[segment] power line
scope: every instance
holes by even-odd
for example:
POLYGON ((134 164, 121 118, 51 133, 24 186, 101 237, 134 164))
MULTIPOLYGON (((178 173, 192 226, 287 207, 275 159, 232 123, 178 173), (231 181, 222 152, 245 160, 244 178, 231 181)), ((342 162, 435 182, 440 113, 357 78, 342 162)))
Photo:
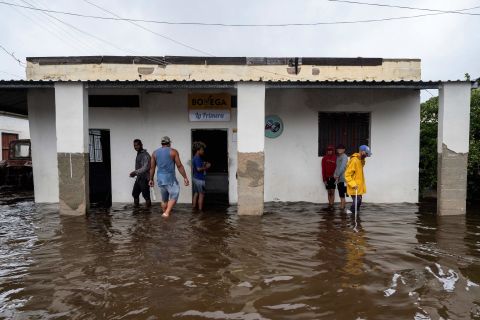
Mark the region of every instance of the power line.
POLYGON ((0 70, 0 73, 6 74, 16 77, 22 78, 25 77, 17 74, 12 73, 2 70, 0 70))
MULTIPOLYGON (((124 21, 128 22, 133 25, 153 34, 162 38, 168 40, 177 44, 195 51, 204 54, 211 56, 213 56, 213 55, 205 51, 196 48, 165 35, 159 33, 143 26, 133 21, 129 20, 124 21)), ((122 19, 121 17, 111 11, 108 10, 90 1, 86 0, 83 0, 86 2, 95 7, 116 17, 117 18, 122 19)))
POLYGON ((413 7, 407 6, 403 6, 384 4, 378 3, 362 2, 358 1, 342 0, 328 0, 326 1, 352 4, 363 5, 382 7, 395 8, 423 11, 442 13, 455 14, 469 15, 476 16, 480 16, 480 14, 478 13, 473 13, 463 12, 459 10, 444 10, 425 8, 413 7))
MULTIPOLYGON (((58 18, 52 15, 48 14, 49 16, 63 24, 79 32, 95 39, 98 41, 105 43, 112 47, 116 48, 118 50, 122 51, 126 51, 133 55, 137 56, 133 51, 125 49, 122 48, 106 40, 96 36, 88 32, 78 28, 77 27, 58 18)), ((155 62, 159 64, 165 64, 165 62, 149 57, 140 56, 142 57, 153 62, 155 62)), ((31 6, 26 8, 30 8, 39 9, 39 11, 43 11, 48 12, 49 10, 44 9, 40 9, 30 4, 24 0, 22 0, 30 5, 31 6)))
POLYGON ((0 45, 0 47, 5 53, 11 57, 16 61, 17 61, 19 65, 24 67, 26 66, 25 63, 20 60, 15 56, 13 52, 8 51, 4 46, 0 45))
MULTIPOLYGON (((457 10, 448 11, 420 8, 411 8, 418 10, 423 9, 435 12, 417 15, 393 17, 371 19, 359 20, 331 21, 322 21, 310 23, 292 23, 270 24, 236 24, 220 23, 198 22, 185 22, 165 21, 127 18, 87 15, 79 13, 63 11, 43 9, 15 4, 3 1, 0 1, 0 4, 28 9, 78 17, 104 20, 125 21, 172 25, 182 25, 203 26, 226 27, 293 27, 314 26, 327 25, 350 24, 368 23, 388 21, 410 19, 445 14, 456 14, 460 13, 475 16, 480 16, 480 13, 464 13, 467 11, 480 8, 480 6, 457 10)), ((340 0, 330 0, 332 1, 336 1, 340 2, 340 0)), ((358 2, 358 4, 367 4, 358 2)))
POLYGON ((64 30, 51 22, 55 20, 50 17, 48 17, 48 13, 44 12, 36 12, 38 11, 30 12, 22 12, 21 8, 12 7, 12 9, 22 16, 49 33, 62 42, 63 42, 75 49, 88 53, 88 51, 86 51, 80 46, 76 43, 80 43, 78 38, 75 42, 73 35, 71 38, 73 39, 65 38, 62 32, 64 30), (46 18, 41 15, 47 16, 46 18))

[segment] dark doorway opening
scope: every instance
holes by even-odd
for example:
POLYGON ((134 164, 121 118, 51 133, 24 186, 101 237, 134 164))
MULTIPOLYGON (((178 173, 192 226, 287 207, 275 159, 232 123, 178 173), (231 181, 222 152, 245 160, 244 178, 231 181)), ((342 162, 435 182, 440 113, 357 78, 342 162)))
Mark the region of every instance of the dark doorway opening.
POLYGON ((92 206, 105 207, 110 207, 112 203, 111 180, 111 165, 110 142, 110 133, 108 130, 90 129, 89 134, 89 155, 90 159, 89 170, 89 176, 90 202, 92 206))
MULTIPOLYGON (((228 158, 228 133, 227 129, 192 129, 192 142, 200 141, 206 144, 205 154, 203 160, 211 163, 211 167, 208 171, 206 177, 206 187, 205 206, 221 206, 229 204, 229 187, 228 158)), ((192 150, 192 159, 194 155, 192 150)))

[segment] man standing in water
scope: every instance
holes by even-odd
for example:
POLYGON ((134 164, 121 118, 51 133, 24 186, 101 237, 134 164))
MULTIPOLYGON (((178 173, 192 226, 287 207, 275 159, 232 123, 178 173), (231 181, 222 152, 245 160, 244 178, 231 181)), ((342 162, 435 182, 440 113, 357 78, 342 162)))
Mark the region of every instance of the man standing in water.
POLYGON ((132 195, 134 199, 134 204, 137 208, 139 205, 139 197, 141 193, 146 202, 146 206, 149 207, 151 206, 150 192, 149 187, 149 180, 150 160, 151 162, 150 156, 147 151, 143 149, 143 145, 140 139, 134 139, 134 148, 137 152, 135 163, 135 171, 130 172, 130 177, 136 177, 135 183, 132 191, 132 195))
POLYGON ((351 213, 355 212, 355 203, 357 206, 356 208, 358 212, 362 203, 362 197, 366 192, 366 186, 363 169, 365 162, 366 157, 370 157, 372 154, 369 147, 367 145, 363 145, 359 147, 359 152, 351 155, 345 174, 345 178, 347 185, 347 193, 351 196, 353 201, 350 210, 347 210, 347 213, 351 213))
POLYGON ((345 177, 345 171, 347 167, 348 159, 347 155, 345 153, 346 148, 343 144, 339 144, 336 149, 337 149, 336 168, 334 174, 334 178, 336 179, 338 192, 341 202, 340 207, 341 211, 345 209, 346 202, 345 197, 346 192, 345 177))
POLYGON ((149 186, 154 187, 154 181, 155 169, 157 169, 157 181, 160 189, 162 200, 163 217, 169 217, 173 208, 178 200, 180 191, 180 187, 175 174, 175 165, 184 179, 185 186, 189 186, 189 181, 177 150, 171 148, 171 139, 166 136, 162 138, 161 143, 162 147, 154 151, 151 160, 149 186))
POLYGON ((326 153, 322 159, 322 178, 328 193, 328 198, 329 208, 333 208, 335 197, 335 188, 336 190, 334 174, 336 167, 336 159, 334 146, 328 146, 326 153))
POLYGON ((205 183, 206 171, 211 167, 210 163, 203 161, 202 157, 204 154, 206 146, 203 142, 195 142, 193 145, 193 151, 196 153, 192 160, 193 176, 192 180, 193 190, 193 195, 192 204, 194 209, 198 208, 201 212, 203 209, 205 194, 205 183))

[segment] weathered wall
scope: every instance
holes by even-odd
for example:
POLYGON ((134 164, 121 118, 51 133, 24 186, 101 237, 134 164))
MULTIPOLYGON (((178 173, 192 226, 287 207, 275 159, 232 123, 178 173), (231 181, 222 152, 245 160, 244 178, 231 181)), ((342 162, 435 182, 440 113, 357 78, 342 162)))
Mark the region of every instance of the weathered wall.
POLYGON ((283 90, 271 89, 267 91, 266 106, 266 114, 275 114, 282 118, 285 128, 283 134, 277 139, 265 139, 265 200, 270 201, 296 201, 327 202, 327 195, 321 179, 321 159, 318 155, 318 112, 371 112, 371 148, 374 156, 368 159, 365 169, 367 184, 367 194, 364 201, 373 202, 418 202, 419 146, 420 102, 419 91, 409 90, 363 90, 359 89, 347 90, 316 90, 312 89, 298 90, 283 90))
POLYGON ((83 84, 74 82, 76 83, 55 83, 55 105, 57 156, 59 181, 59 193, 60 213, 70 215, 84 215, 89 207, 89 165, 88 146, 89 142, 88 121, 88 94, 83 84))
MULTIPOLYGON (((236 126, 236 110, 232 109, 232 118, 230 122, 189 122, 187 101, 188 90, 174 90, 170 93, 148 93, 144 91, 126 90, 91 90, 90 93, 101 94, 125 94, 140 93, 140 108, 90 108, 90 128, 110 130, 112 161, 112 202, 132 202, 131 192, 135 180, 128 176, 134 168, 136 154, 133 148, 133 139, 138 138, 142 140, 145 148, 151 153, 160 146, 161 137, 167 135, 173 140, 172 147, 179 151, 181 159, 190 178, 192 170, 191 165, 191 129, 228 129, 229 171, 229 198, 232 203, 237 203, 237 184, 236 180, 237 162, 237 145, 233 138, 233 130, 236 126)), ((191 203, 191 187, 184 187, 181 182, 181 193, 179 203, 191 203)), ((156 189, 157 201, 160 201, 160 192, 156 189)), ((177 178, 182 182, 181 177, 177 170, 177 178)), ((204 92, 212 93, 216 91, 209 90, 204 92)), ((229 92, 224 90, 219 92, 229 92)))
POLYGON ((59 200, 59 196, 57 160, 56 135, 55 124, 55 94, 53 89, 29 89, 28 94, 28 103, 29 125, 31 137, 32 149, 32 157, 34 180, 34 188, 35 202, 40 203, 57 203, 59 200))
POLYGON ((83 64, 41 65, 37 63, 27 62, 27 79, 32 80, 143 80, 229 80, 237 81, 244 80, 262 81, 275 80, 287 81, 292 80, 387 80, 421 80, 420 59, 384 59, 382 65, 376 66, 325 66, 303 65, 298 75, 288 74, 286 65, 257 65, 253 66, 241 65, 190 65, 172 64, 165 66, 158 65, 124 64, 83 64), (140 75, 139 68, 153 68, 153 73, 140 75), (318 69, 318 74, 314 74, 313 69, 318 69))
POLYGON ((437 211, 439 215, 450 215, 465 214, 466 210, 467 180, 467 173, 469 142, 470 108, 470 95, 471 87, 470 83, 459 83, 445 83, 440 87, 439 94, 438 135, 437 198, 437 211))
POLYGON ((264 155, 265 139, 265 83, 240 83, 237 85, 238 103, 238 120, 237 124, 238 128, 238 213, 241 215, 259 215, 263 214, 264 204, 264 165, 265 159, 264 155))
MULTIPOLYGON (((29 123, 27 118, 12 116, 4 115, 0 114, 0 137, 2 133, 9 133, 18 134, 19 139, 29 139, 30 137, 29 123)), ((4 156, 0 154, 0 160, 6 160, 1 158, 4 156)))

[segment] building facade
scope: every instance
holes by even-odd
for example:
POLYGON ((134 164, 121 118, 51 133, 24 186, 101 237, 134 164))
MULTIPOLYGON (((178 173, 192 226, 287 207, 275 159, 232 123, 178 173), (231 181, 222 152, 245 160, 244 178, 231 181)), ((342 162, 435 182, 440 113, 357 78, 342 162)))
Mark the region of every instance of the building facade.
MULTIPOLYGON (((471 83, 458 82, 446 83, 421 81, 420 61, 416 59, 338 58, 215 58, 189 57, 55 57, 57 58, 27 58, 28 114, 32 136, 36 202, 59 202, 66 212, 81 213, 88 209, 89 201, 104 193, 113 202, 129 202, 134 181, 129 177, 136 155, 132 145, 133 139, 140 138, 149 152, 159 147, 162 136, 170 136, 184 163, 187 170, 191 174, 192 142, 199 140, 207 142, 207 155, 214 165, 206 180, 212 196, 238 206, 239 214, 262 214, 264 201, 303 201, 323 203, 327 198, 321 175, 321 157, 328 144, 346 143, 349 153, 354 152, 359 144, 368 144, 374 153, 365 166, 368 190, 364 200, 375 203, 418 202, 420 110, 420 89, 450 87, 452 96, 469 94, 471 83)), ((182 186, 180 203, 191 202, 191 187, 182 186)))

